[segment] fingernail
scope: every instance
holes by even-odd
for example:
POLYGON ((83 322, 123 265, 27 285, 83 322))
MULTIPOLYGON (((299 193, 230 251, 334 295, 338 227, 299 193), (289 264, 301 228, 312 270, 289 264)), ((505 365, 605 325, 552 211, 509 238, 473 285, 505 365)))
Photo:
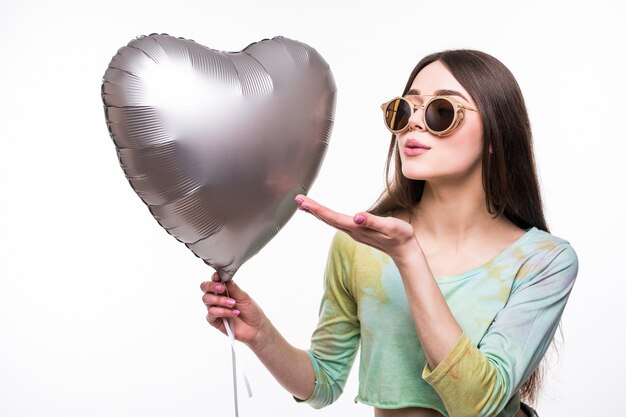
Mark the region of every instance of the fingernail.
POLYGON ((236 304, 236 300, 232 299, 227 299, 226 303, 230 306, 234 306, 236 304))
POLYGON ((216 284, 215 287, 215 291, 218 292, 222 292, 223 290, 223 286, 220 282, 220 284, 216 284))
POLYGON ((300 198, 295 198, 295 202, 299 205, 301 205, 303 202, 304 201, 300 198))
POLYGON ((359 214, 355 218, 355 223, 360 224, 361 224, 365 221, 365 217, 364 216, 359 214))
POLYGON ((240 311, 238 310, 232 310, 232 314, 235 315, 239 315, 240 313, 240 311))

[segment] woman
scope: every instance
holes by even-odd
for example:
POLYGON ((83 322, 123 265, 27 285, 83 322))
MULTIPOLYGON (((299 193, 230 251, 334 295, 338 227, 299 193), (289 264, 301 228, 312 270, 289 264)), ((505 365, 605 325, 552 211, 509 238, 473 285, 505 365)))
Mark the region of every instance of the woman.
POLYGON ((509 70, 494 57, 478 51, 454 50, 429 55, 416 65, 401 96, 383 105, 386 127, 393 133, 387 161, 388 187, 371 210, 350 216, 337 213, 302 195, 295 197, 299 208, 338 229, 330 250, 319 322, 309 351, 295 349, 283 339, 252 299, 233 282, 219 283, 217 276, 201 285, 210 323, 224 332, 221 317, 234 317, 236 338, 248 345, 279 381, 293 396, 319 408, 334 401, 340 394, 359 346, 361 350, 358 401, 374 406, 376 417, 484 416, 517 417, 537 415, 522 400, 533 401, 539 384, 538 366, 553 337, 579 268, 576 255, 569 243, 549 234, 544 218, 533 156, 529 121, 520 88, 509 70))

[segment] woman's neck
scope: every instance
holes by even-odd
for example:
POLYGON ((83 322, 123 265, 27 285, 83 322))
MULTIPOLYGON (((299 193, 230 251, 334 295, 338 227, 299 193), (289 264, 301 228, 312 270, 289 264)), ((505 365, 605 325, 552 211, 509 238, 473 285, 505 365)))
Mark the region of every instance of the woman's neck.
POLYGON ((490 231, 501 224, 502 218, 494 219, 493 214, 489 213, 482 181, 473 180, 454 183, 426 182, 421 200, 414 211, 412 222, 417 233, 426 233, 431 236, 439 238, 458 240, 465 240, 470 237, 490 231))

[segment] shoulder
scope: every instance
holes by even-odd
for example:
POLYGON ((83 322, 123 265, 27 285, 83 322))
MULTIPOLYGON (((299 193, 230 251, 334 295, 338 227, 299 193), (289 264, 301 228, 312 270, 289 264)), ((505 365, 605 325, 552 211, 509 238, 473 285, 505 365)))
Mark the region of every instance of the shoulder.
POLYGON ((515 254, 521 261, 520 273, 518 277, 523 281, 530 283, 532 282, 536 283, 547 279, 560 281, 562 285, 572 285, 578 273, 578 257, 576 252, 569 241, 536 228, 532 228, 520 240, 516 248, 515 254))
POLYGON ((382 251, 360 242, 354 240, 348 233, 341 231, 337 231, 334 235, 330 246, 329 255, 329 260, 335 262, 341 262, 347 268, 354 266, 365 268, 365 265, 372 268, 376 265, 385 265, 390 262, 392 262, 390 257, 382 251))
POLYGON ((331 241, 330 247, 330 251, 331 255, 353 256, 355 247, 356 242, 346 233, 342 231, 336 231, 331 241))
POLYGON ((342 258, 353 258, 366 251, 374 250, 374 249, 366 245, 356 241, 347 233, 342 231, 337 231, 333 236, 330 247, 330 252, 331 256, 338 256, 342 258))
POLYGON ((543 263, 550 263, 556 260, 566 263, 578 264, 578 260, 576 252, 569 241, 545 231, 536 228, 532 228, 527 233, 526 239, 522 240, 520 247, 534 257, 543 259, 543 263))

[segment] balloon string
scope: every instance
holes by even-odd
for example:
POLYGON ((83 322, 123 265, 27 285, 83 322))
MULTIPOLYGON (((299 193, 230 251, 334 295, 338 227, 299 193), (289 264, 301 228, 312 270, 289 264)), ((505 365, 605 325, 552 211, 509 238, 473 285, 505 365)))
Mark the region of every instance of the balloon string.
MULTIPOLYGON (((238 404, 238 393, 237 374, 236 345, 236 341, 234 331, 234 324, 232 318, 222 318, 228 336, 230 340, 231 348, 232 365, 233 375, 233 383, 234 401, 235 417, 239 417, 238 404)), ((249 381, 247 376, 244 370, 242 369, 242 373, 245 384, 247 389, 248 397, 252 397, 252 393, 249 381)), ((231 297, 229 296, 227 288, 227 296, 231 297)))

